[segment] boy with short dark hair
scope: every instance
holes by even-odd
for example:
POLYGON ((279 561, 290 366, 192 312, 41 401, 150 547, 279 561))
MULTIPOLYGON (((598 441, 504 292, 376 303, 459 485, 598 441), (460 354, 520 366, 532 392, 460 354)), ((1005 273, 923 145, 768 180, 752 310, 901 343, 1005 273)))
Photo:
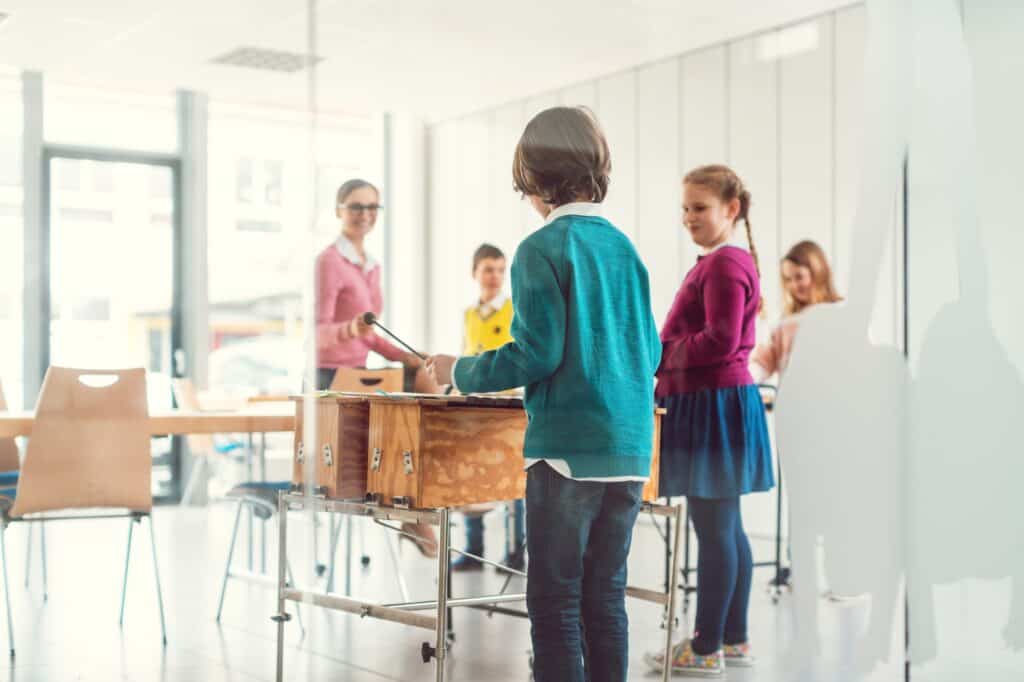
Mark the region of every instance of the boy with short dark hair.
POLYGON ((649 475, 653 435, 653 379, 662 348, 651 311, 648 274, 630 240, 599 213, 609 182, 610 163, 608 145, 594 116, 584 108, 555 107, 542 112, 529 122, 516 148, 513 166, 515 184, 547 222, 519 245, 512 265, 513 341, 496 350, 469 357, 433 356, 426 365, 439 383, 453 383, 461 392, 496 391, 525 385, 525 405, 529 418, 524 445, 527 473, 528 609, 531 621, 535 682, 626 682, 628 658, 628 625, 625 607, 626 564, 643 484, 649 475))

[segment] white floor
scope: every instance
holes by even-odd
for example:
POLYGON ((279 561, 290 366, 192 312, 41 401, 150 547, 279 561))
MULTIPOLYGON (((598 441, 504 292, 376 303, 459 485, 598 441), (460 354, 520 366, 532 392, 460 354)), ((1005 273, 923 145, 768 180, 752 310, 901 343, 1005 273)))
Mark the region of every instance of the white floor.
MULTIPOLYGON (((147 523, 136 527, 124 629, 117 625, 127 521, 74 521, 48 526, 49 599, 43 603, 37 535, 30 587, 25 587, 26 525, 16 524, 7 529, 6 542, 17 655, 0 673, 0 679, 22 682, 75 680, 108 682, 112 680, 246 682, 274 680, 275 671, 274 591, 237 581, 230 585, 220 626, 213 620, 233 515, 230 507, 156 509, 155 517, 169 644, 161 647, 147 523)), ((304 606, 305 637, 294 619, 286 628, 286 679, 349 682, 434 680, 433 667, 420 661, 420 643, 432 639, 431 632, 304 606)), ((792 633, 791 601, 785 596, 774 606, 765 588, 771 569, 758 569, 751 608, 751 630, 760 663, 753 670, 729 671, 729 679, 772 682, 852 680, 895 681, 903 679, 902 652, 896 641, 892 664, 865 677, 851 673, 853 637, 862 627, 870 603, 858 600, 836 604, 822 599, 823 656, 800 674, 786 668, 782 654, 792 633)), ((456 643, 450 653, 448 681, 528 680, 529 627, 526 620, 468 610, 455 610, 456 643)), ((391 602, 400 599, 394 569, 382 544, 382 531, 367 523, 364 533, 372 563, 365 570, 354 562, 353 594, 391 602)), ((645 669, 641 654, 662 642, 660 608, 631 600, 631 680, 660 679, 645 669)), ((630 584, 658 589, 663 579, 662 544, 649 519, 637 525, 631 561, 630 584)), ((403 542, 401 561, 414 600, 435 597, 434 566, 403 542)), ((292 559, 300 584, 313 582, 313 562, 304 546, 310 537, 308 519, 296 518, 289 524, 292 559)), ((482 574, 457 575, 452 590, 457 595, 499 589, 502 579, 490 569, 482 574)), ((496 559, 503 545, 500 518, 488 522, 488 541, 496 559)), ((273 523, 268 525, 268 569, 277 565, 273 523)), ((758 560, 769 558, 772 544, 763 540, 754 544, 758 560)), ((245 565, 245 543, 239 544, 239 568, 245 565)), ((7 637, 0 619, 0 643, 7 637)))

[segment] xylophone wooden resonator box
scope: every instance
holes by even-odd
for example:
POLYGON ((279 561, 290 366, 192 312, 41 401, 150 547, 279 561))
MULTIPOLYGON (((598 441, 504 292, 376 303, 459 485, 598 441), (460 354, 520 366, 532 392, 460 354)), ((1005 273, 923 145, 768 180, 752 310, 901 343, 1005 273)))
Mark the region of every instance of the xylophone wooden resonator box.
POLYGON ((367 394, 349 393, 331 393, 295 397, 296 413, 296 428, 293 455, 292 488, 335 499, 363 499, 367 491, 367 463, 369 420, 370 407, 367 394), (305 406, 307 400, 313 404, 316 428, 315 441, 311 443, 304 442, 305 406), (307 466, 312 478, 311 482, 306 480, 307 466))
MULTIPOLYGON (((520 398, 505 396, 446 396, 405 394, 388 396, 368 396, 369 408, 368 456, 366 486, 369 498, 381 504, 422 508, 455 507, 522 498, 525 494, 526 477, 522 450, 527 418, 520 398)), ((653 445, 652 475, 644 490, 644 501, 657 498, 661 411, 655 414, 655 435, 653 445)))

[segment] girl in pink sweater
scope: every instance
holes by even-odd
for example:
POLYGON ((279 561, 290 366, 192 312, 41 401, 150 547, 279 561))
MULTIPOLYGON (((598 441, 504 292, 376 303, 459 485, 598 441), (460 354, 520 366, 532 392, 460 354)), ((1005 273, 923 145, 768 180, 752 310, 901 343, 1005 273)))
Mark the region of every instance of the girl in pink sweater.
POLYGON ((648 655, 647 660, 656 670, 670 664, 674 675, 723 678, 725 665, 750 666, 753 662, 746 624, 753 564, 749 542, 742 523, 740 496, 770 489, 774 484, 768 431, 760 395, 748 369, 749 355, 755 344, 755 324, 761 304, 760 277, 750 224, 751 195, 735 172, 721 165, 699 167, 686 175, 683 184, 683 224, 693 241, 703 252, 682 283, 660 333, 663 350, 656 391, 660 405, 668 410, 662 422, 659 492, 666 497, 685 495, 698 540, 697 609, 694 636, 674 647, 672 661, 666 662, 662 653, 648 655), (741 222, 746 234, 738 234, 741 222))

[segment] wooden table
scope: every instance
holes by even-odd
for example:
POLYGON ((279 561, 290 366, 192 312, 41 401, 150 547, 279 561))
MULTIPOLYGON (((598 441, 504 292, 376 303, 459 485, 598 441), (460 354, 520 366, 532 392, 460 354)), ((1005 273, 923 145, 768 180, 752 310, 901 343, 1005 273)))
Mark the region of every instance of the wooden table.
MULTIPOLYGON (((259 478, 266 481, 266 446, 265 437, 266 433, 295 432, 295 414, 291 404, 277 405, 265 404, 232 411, 159 410, 151 412, 148 419, 150 435, 155 437, 177 435, 229 433, 245 433, 249 435, 248 442, 250 456, 247 460, 247 470, 252 479, 252 465, 254 458, 259 466, 259 478), (260 448, 255 448, 252 435, 261 434, 260 448)), ((34 412, 0 412, 0 437, 30 436, 35 418, 34 412)), ((249 569, 253 568, 253 521, 251 511, 248 525, 249 569)), ((265 568, 265 528, 261 526, 261 564, 265 568)))
MULTIPOLYGON (((169 410, 153 411, 149 416, 149 431, 152 436, 227 433, 258 433, 293 432, 295 427, 295 415, 290 405, 250 407, 235 411, 203 411, 169 410)), ((34 412, 0 412, 0 437, 30 436, 34 420, 34 412)))

